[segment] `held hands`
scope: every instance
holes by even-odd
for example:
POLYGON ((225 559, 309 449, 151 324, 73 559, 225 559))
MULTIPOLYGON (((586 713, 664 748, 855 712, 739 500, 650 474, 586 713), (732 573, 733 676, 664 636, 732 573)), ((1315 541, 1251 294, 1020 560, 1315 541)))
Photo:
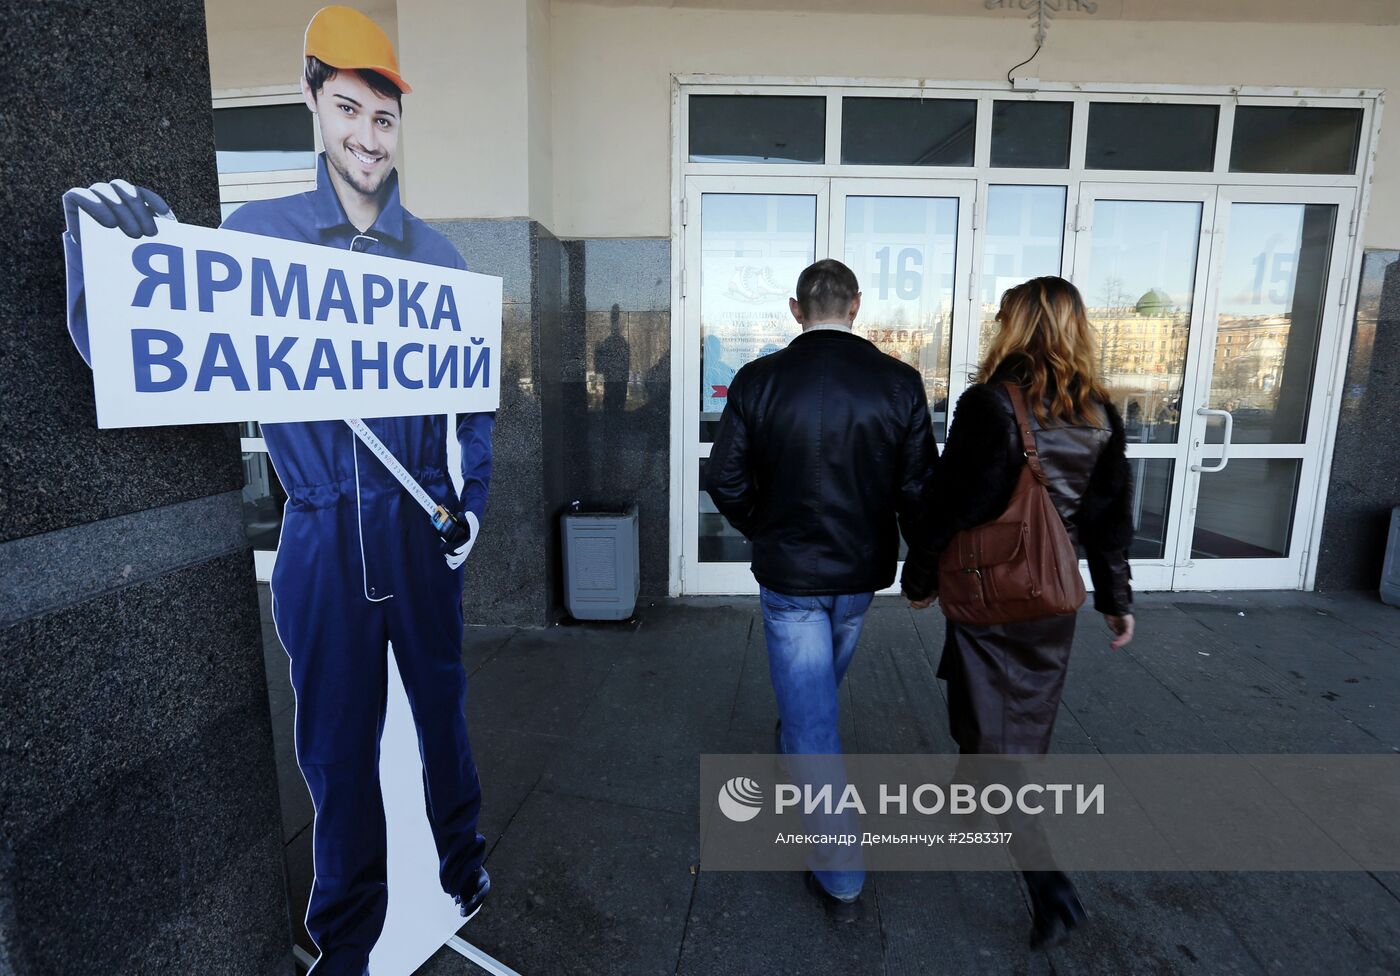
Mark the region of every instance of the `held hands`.
POLYGON ((935 592, 922 599, 914 598, 907 590, 902 592, 903 597, 908 600, 911 609, 922 610, 934 605, 937 601, 937 593, 935 592))
POLYGON ((86 188, 71 188, 63 196, 67 232, 74 242, 79 242, 80 212, 86 212, 104 228, 118 227, 130 238, 156 235, 157 230, 156 219, 176 219, 168 204, 156 192, 144 187, 137 187, 124 180, 116 180, 109 182, 97 182, 86 188))
POLYGON ((1115 636, 1109 645, 1111 650, 1118 650, 1125 646, 1132 640, 1134 633, 1134 616, 1130 613, 1119 616, 1104 614, 1105 621, 1111 633, 1115 636))
POLYGON ((445 560, 450 570, 455 570, 463 565, 473 546, 479 530, 479 521, 474 513, 466 511, 459 517, 454 516, 453 523, 443 535, 442 546, 445 560))

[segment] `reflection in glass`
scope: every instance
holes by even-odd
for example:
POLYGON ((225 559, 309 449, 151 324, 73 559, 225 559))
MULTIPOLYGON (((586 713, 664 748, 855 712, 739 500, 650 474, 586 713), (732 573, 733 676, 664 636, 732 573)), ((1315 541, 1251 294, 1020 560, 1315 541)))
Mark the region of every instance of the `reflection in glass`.
MULTIPOLYGON (((1219 311, 1209 406, 1230 411, 1234 417, 1233 441, 1241 443, 1301 443, 1304 438, 1321 329, 1323 307, 1336 212, 1334 205, 1238 203, 1232 205, 1220 285, 1219 311)), ((1219 443, 1224 435, 1217 424, 1207 429, 1208 442, 1219 443)))
POLYGON ((1277 558, 1288 556, 1296 494, 1301 465, 1299 459, 1281 458, 1277 459, 1231 459, 1223 472, 1201 474, 1191 558, 1277 558))
POLYGON ((1062 186, 993 185, 988 188, 985 240, 980 288, 980 321, 977 363, 967 364, 969 374, 974 373, 984 357, 996 329, 995 316, 1005 291, 1031 278, 1062 273, 1061 267, 1067 188, 1062 186))
POLYGON ((752 557, 749 543, 742 534, 732 527, 718 511, 705 488, 705 459, 700 459, 699 464, 698 544, 699 561, 704 562, 750 562, 752 557))
POLYGON ((1069 165, 1070 140, 1073 103, 1036 101, 995 101, 993 107, 990 162, 992 167, 1065 168, 1069 165))
POLYGON ((1167 458, 1134 458, 1129 460, 1133 481, 1132 514, 1134 536, 1129 551, 1130 558, 1159 559, 1165 556, 1167 521, 1170 502, 1174 461, 1167 458))
POLYGON ((1211 171, 1213 165, 1219 110, 1217 105, 1189 104, 1095 102, 1090 105, 1085 167, 1091 169, 1188 171, 1211 171))
POLYGON ((252 549, 260 551, 275 551, 279 540, 283 510, 287 497, 277 478, 267 453, 259 451, 245 452, 242 456, 245 479, 242 496, 245 533, 252 549))
POLYGON ((760 194, 703 194, 701 205, 700 313, 701 353, 701 422, 715 421, 724 407, 729 382, 740 367, 755 358, 783 347, 800 330, 789 311, 788 300, 794 293, 798 274, 815 259, 816 197, 808 195, 760 194))
POLYGON ((692 95, 689 99, 689 160, 695 162, 820 163, 825 160, 825 128, 826 98, 821 96, 723 95, 692 95))
POLYGON ((1230 168, 1232 172, 1310 174, 1353 174, 1356 168, 1363 112, 1358 108, 1328 108, 1269 106, 1237 106, 1232 134, 1230 168))
POLYGON ((862 300, 854 331, 875 343, 882 351, 918 369, 923 376, 937 439, 944 439, 946 427, 959 201, 955 198, 939 198, 851 196, 846 201, 844 262, 853 270, 861 286, 862 300))
POLYGON ((1129 442, 1168 443, 1178 439, 1185 361, 1192 308, 1202 204, 1196 201, 1095 200, 1088 267, 1078 284, 1098 338, 1099 368, 1124 419, 1129 442))
POLYGON ((933 166, 972 166, 974 159, 976 101, 972 99, 939 99, 872 97, 846 97, 842 103, 842 138, 841 161, 846 164, 933 166))
POLYGON ((293 104, 285 104, 214 109, 213 113, 217 170, 221 173, 239 173, 314 168, 316 164, 313 117, 301 100, 293 104))

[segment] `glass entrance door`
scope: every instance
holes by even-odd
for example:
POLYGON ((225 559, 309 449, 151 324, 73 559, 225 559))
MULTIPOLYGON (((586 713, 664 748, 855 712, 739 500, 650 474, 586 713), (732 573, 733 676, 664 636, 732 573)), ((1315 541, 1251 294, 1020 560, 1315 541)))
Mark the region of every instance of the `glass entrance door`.
POLYGON ((1142 589, 1172 589, 1186 490, 1187 445, 1192 430, 1183 405, 1197 401, 1197 361, 1205 316, 1205 293, 1216 192, 1214 187, 1122 184, 1084 184, 1078 206, 1073 280, 1080 290, 1099 341, 1098 366, 1124 420, 1134 484, 1132 509, 1135 533, 1131 549, 1135 585, 1142 589))
POLYGON ((751 592, 749 543, 723 520, 703 489, 703 473, 732 376, 747 362, 783 347, 800 331, 787 306, 800 271, 816 259, 833 255, 853 268, 862 287, 862 310, 855 329, 886 352, 916 367, 924 377, 939 441, 945 436, 949 408, 965 383, 966 371, 953 369, 953 350, 965 348, 969 314, 973 181, 693 177, 686 181, 683 267, 684 333, 688 351, 684 368, 687 394, 683 420, 682 490, 685 498, 681 530, 681 586, 689 594, 751 592))
POLYGON ((748 542, 723 519, 703 488, 703 474, 732 378, 745 363, 784 346, 798 330, 787 306, 797 277, 803 268, 828 252, 829 179, 713 178, 687 180, 683 265, 684 333, 689 354, 685 358, 685 391, 682 490, 686 501, 682 522, 681 583, 686 593, 739 593, 753 590, 748 542))
POLYGON ((1100 367, 1124 419, 1134 477, 1134 578, 1140 589, 1297 588, 1303 580, 1306 544, 1321 465, 1326 388, 1319 393, 1320 357, 1337 349, 1342 275, 1331 273, 1342 261, 1353 195, 1349 190, 1105 184, 1085 184, 1081 193, 1074 274, 1099 338, 1100 367))
POLYGON ((1257 188, 1221 188, 1213 237, 1211 278, 1195 398, 1190 400, 1186 516, 1178 542, 1175 589, 1250 588, 1296 588, 1302 585, 1322 466, 1330 369, 1340 338, 1344 269, 1354 195, 1352 190, 1257 188))

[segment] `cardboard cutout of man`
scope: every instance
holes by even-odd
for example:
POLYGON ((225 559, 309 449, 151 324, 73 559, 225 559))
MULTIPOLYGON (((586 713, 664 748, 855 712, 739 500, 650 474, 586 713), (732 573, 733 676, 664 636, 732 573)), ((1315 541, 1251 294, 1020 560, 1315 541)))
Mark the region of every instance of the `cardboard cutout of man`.
MULTIPOLYGON (((274 623, 291 660, 298 761, 315 805, 314 842, 315 880, 306 917, 307 929, 321 953, 313 971, 320 976, 361 975, 382 929, 387 907, 385 815, 378 774, 379 745, 386 709, 387 644, 391 643, 418 731, 428 817, 439 856, 441 885, 470 919, 490 888, 478 823, 480 789, 465 722, 466 675, 461 662, 463 563, 471 540, 442 541, 423 512, 344 421, 263 424, 262 432, 274 467, 288 496, 272 583, 274 623)), ((467 265, 448 241, 401 207, 395 161, 403 94, 409 93, 388 37, 373 21, 353 9, 331 6, 316 12, 305 33, 304 97, 319 126, 324 145, 314 191, 245 204, 224 222, 224 228, 461 269, 467 265)), ((155 192, 116 181, 66 193, 70 332, 83 357, 90 361, 78 232, 79 210, 134 237, 156 233, 156 217, 173 217, 155 192)), ((457 499, 447 467, 444 416, 371 419, 366 423, 429 494, 449 505, 457 499)), ((491 471, 492 413, 475 413, 458 419, 464 484, 457 510, 465 526, 477 526, 484 512, 491 471)))

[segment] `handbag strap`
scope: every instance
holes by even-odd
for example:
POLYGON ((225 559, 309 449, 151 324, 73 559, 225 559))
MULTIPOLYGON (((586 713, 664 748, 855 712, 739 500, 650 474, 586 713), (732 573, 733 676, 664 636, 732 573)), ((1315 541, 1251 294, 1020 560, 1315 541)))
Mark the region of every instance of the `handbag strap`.
POLYGON ((1038 482, 1043 486, 1048 486, 1048 480, 1038 456, 1038 450, 1031 428, 1028 409, 1023 390, 1015 382, 1005 382, 1004 384, 1010 398, 1018 428, 1027 465, 1038 482))

